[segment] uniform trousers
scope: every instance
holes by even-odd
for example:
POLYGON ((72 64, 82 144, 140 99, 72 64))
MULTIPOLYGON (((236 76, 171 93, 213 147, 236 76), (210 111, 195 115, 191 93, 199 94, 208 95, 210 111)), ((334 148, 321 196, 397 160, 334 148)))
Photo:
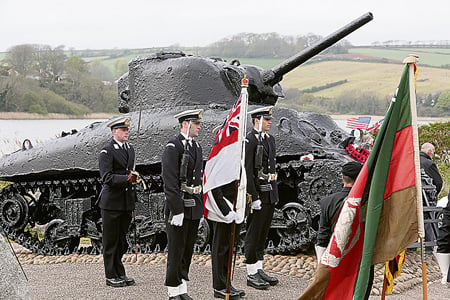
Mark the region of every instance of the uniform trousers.
POLYGON ((168 242, 168 250, 165 286, 176 287, 182 284, 182 279, 188 281, 189 279, 188 274, 194 249, 194 245, 197 238, 198 228, 200 220, 183 219, 183 226, 177 226, 171 225, 167 219, 166 224, 166 231, 168 242))
MULTIPOLYGON (((211 253, 212 262, 213 288, 217 290, 222 290, 226 288, 228 271, 228 264, 230 251, 230 247, 232 228, 233 225, 225 223, 212 221, 214 231, 213 235, 212 248, 212 255, 211 253)), ((235 246, 239 240, 240 224, 235 224, 235 234, 234 238, 235 246)))
POLYGON ((132 219, 132 211, 125 211, 107 210, 101 209, 101 213, 103 228, 102 238, 103 248, 103 253, 105 273, 106 278, 116 278, 126 275, 122 261, 122 257, 126 252, 128 248, 128 244, 126 240, 126 236, 132 219))
POLYGON ((263 203, 261 210, 254 210, 249 215, 247 219, 247 229, 245 241, 245 252, 246 264, 255 264, 256 262, 264 259, 264 254, 265 244, 269 231, 275 207, 275 204, 263 203))

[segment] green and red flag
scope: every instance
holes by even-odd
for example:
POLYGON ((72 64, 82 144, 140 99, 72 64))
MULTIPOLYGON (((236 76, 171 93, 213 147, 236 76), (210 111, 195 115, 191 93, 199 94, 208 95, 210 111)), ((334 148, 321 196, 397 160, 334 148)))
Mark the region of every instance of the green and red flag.
MULTIPOLYGON (((400 82, 376 139, 372 150, 369 156, 344 203, 329 244, 319 263, 314 279, 299 299, 337 299, 341 300, 354 299, 364 299, 366 293, 371 265, 391 260, 418 239, 420 216, 417 209, 421 209, 420 187, 419 158, 415 104, 414 73, 408 69, 415 70, 415 59, 405 66, 400 82), (415 183, 418 177, 419 186, 415 183)), ((420 232, 423 237, 423 220, 420 232)))

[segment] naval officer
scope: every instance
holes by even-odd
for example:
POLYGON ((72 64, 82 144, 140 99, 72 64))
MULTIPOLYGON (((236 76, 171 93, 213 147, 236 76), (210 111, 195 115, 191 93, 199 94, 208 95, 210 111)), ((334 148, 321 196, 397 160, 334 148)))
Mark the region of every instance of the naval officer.
POLYGON ((247 192, 251 200, 250 206, 251 208, 247 220, 247 230, 245 240, 245 256, 247 271, 247 285, 257 289, 265 289, 278 283, 278 279, 265 273, 263 269, 264 250, 276 203, 278 202, 278 196, 277 177, 275 167, 275 158, 276 150, 274 137, 268 133, 272 123, 273 106, 269 106, 256 109, 249 112, 251 116, 253 124, 253 129, 246 135, 245 164, 247 179, 247 192))
POLYGON ((202 109, 184 111, 174 116, 179 120, 180 133, 168 142, 162 156, 162 174, 164 186, 165 200, 164 210, 166 223, 166 232, 168 240, 168 252, 165 284, 168 289, 169 299, 183 300, 192 299, 187 292, 187 281, 189 281, 189 269, 193 253, 194 244, 197 238, 198 226, 204 210, 202 195, 203 161, 201 146, 193 139, 198 137, 202 116, 202 109))
POLYGON ((98 201, 98 205, 101 210, 103 229, 102 239, 104 264, 106 280, 106 285, 114 287, 119 287, 136 284, 134 279, 126 276, 125 269, 122 262, 122 257, 126 252, 128 248, 128 244, 126 240, 126 236, 132 217, 132 212, 135 208, 136 194, 134 185, 139 175, 133 171, 135 156, 135 152, 133 146, 128 143, 130 119, 122 116, 111 120, 107 125, 111 130, 113 138, 110 141, 101 151, 99 157, 99 168, 101 179, 103 186, 98 201))

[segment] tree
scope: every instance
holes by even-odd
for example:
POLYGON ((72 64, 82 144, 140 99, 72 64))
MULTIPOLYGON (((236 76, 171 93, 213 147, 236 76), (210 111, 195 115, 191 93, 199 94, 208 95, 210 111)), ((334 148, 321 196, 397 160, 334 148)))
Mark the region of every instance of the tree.
POLYGON ((90 73, 92 77, 98 78, 105 81, 109 81, 113 79, 113 76, 111 72, 108 67, 107 67, 99 60, 93 60, 89 65, 90 69, 90 73))
POLYGON ((70 90, 67 96, 68 99, 74 102, 82 104, 81 97, 80 85, 82 80, 89 75, 88 69, 84 60, 77 56, 73 56, 68 58, 64 64, 65 74, 66 79, 70 84, 70 90))
POLYGON ((34 63, 34 59, 33 55, 34 53, 34 49, 32 45, 26 44, 22 44, 24 45, 19 45, 9 48, 5 56, 5 62, 10 65, 12 69, 22 76, 26 76, 32 67, 34 63))
POLYGON ((444 112, 448 116, 450 112, 450 91, 449 91, 442 93, 439 97, 437 101, 436 108, 440 111, 444 112))
POLYGON ((13 103, 15 98, 17 97, 16 88, 17 84, 18 86, 19 77, 14 75, 12 75, 8 77, 0 77, 0 111, 15 111, 16 107, 17 106, 13 103))
POLYGON ((52 88, 54 83, 58 81, 61 77, 64 71, 64 60, 66 59, 66 55, 64 53, 64 46, 62 45, 52 49, 49 45, 34 45, 34 57, 37 64, 37 70, 39 71, 41 84, 46 87, 52 88))
POLYGON ((127 72, 128 72, 128 63, 126 59, 121 58, 116 60, 114 68, 114 74, 116 78, 118 78, 127 72))

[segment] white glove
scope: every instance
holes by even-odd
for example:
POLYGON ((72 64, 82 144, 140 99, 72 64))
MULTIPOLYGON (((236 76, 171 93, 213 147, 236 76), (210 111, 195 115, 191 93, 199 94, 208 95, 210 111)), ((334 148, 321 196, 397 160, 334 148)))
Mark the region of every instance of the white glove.
POLYGON ((254 200, 256 201, 252 201, 252 209, 255 210, 261 210, 262 206, 261 207, 262 203, 261 200, 254 200))
POLYGON ((176 226, 181 226, 183 225, 184 213, 181 213, 173 216, 171 221, 170 224, 176 226))
POLYGON ((224 217, 225 219, 225 223, 229 223, 228 224, 233 222, 236 221, 237 217, 237 213, 233 211, 231 211, 224 217))
POLYGON ((322 246, 315 245, 315 250, 318 263, 320 263, 321 258, 326 250, 326 247, 322 247, 322 246))

